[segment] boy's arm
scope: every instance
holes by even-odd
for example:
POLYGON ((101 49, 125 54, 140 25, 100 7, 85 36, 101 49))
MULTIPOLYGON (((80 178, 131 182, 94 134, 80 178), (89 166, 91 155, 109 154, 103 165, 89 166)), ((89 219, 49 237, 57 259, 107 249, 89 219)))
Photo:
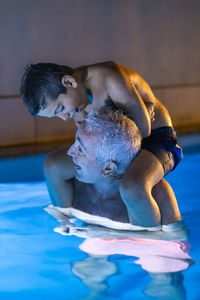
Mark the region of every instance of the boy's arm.
POLYGON ((108 95, 112 100, 115 103, 120 106, 125 107, 127 113, 130 118, 134 120, 139 129, 141 133, 143 138, 144 138, 150 135, 151 127, 151 122, 149 114, 144 102, 139 94, 129 76, 124 71, 120 71, 117 73, 113 72, 106 77, 106 86, 108 95))

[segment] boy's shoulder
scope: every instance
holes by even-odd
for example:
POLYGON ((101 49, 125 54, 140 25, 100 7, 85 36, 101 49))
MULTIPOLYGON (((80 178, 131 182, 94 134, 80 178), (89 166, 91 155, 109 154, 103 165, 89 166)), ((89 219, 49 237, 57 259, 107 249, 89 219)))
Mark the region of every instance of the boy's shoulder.
POLYGON ((115 74, 117 74, 119 71, 119 64, 117 62, 111 61, 104 61, 106 62, 102 62, 90 65, 87 66, 88 71, 94 73, 98 73, 100 75, 109 76, 115 74))
POLYGON ((110 69, 115 68, 118 64, 117 62, 113 61, 102 61, 104 62, 100 62, 93 64, 87 65, 87 67, 91 69, 91 68, 94 69, 110 69))
POLYGON ((104 61, 106 62, 102 62, 95 64, 86 66, 88 75, 87 78, 93 82, 98 83, 101 87, 101 83, 103 85, 109 84, 113 85, 120 84, 118 85, 123 85, 126 80, 123 80, 126 78, 130 76, 131 78, 135 77, 135 72, 120 64, 114 61, 104 61))
POLYGON ((104 79, 108 78, 118 80, 122 80, 120 79, 130 77, 133 82, 137 82, 143 80, 135 71, 123 65, 122 65, 115 61, 104 61, 106 62, 101 62, 96 64, 90 65, 87 66, 88 71, 94 74, 96 74, 103 75, 104 79))

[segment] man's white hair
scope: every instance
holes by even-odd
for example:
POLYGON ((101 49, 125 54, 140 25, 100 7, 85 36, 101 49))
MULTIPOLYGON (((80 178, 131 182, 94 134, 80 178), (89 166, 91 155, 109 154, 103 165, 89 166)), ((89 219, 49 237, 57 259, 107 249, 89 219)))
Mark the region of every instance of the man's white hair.
POLYGON ((116 174, 123 174, 130 163, 139 151, 141 147, 141 135, 139 130, 134 121, 129 118, 123 114, 121 110, 114 110, 110 109, 105 112, 98 112, 94 111, 89 113, 87 117, 83 123, 84 129, 93 136, 97 136, 97 147, 96 153, 97 161, 103 162, 110 161, 115 161, 118 165, 116 172, 116 174))

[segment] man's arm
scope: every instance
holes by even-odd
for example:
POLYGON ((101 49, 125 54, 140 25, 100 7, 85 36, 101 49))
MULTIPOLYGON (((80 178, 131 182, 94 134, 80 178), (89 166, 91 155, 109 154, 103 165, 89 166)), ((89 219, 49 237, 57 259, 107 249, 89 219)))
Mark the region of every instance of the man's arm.
POLYGON ((134 120, 136 124, 141 132, 143 138, 144 138, 150 135, 151 127, 151 122, 149 114, 146 105, 137 91, 129 75, 122 69, 118 68, 118 70, 109 72, 106 77, 105 82, 108 95, 116 105, 122 105, 122 107, 125 107, 129 117, 134 120))
POLYGON ((186 227, 183 224, 176 228, 172 231, 167 232, 161 231, 152 232, 146 231, 137 232, 137 231, 123 231, 105 228, 105 227, 93 225, 88 225, 86 224, 82 227, 75 226, 67 223, 62 222, 62 224, 54 229, 54 231, 59 233, 63 235, 73 235, 84 238, 92 238, 113 239, 138 238, 143 239, 168 240, 187 240, 188 236, 188 232, 186 227))
POLYGON ((76 226, 73 224, 76 218, 72 218, 71 214, 70 213, 70 208, 64 210, 68 210, 69 214, 68 215, 63 213, 62 208, 61 208, 51 205, 48 206, 43 209, 50 215, 54 217, 60 224, 59 226, 63 226, 67 227, 76 226))
POLYGON ((53 205, 61 207, 68 207, 72 206, 74 194, 74 166, 73 162, 71 158, 67 153, 66 147, 53 152, 48 155, 45 161, 44 166, 44 173, 49 194, 53 205))

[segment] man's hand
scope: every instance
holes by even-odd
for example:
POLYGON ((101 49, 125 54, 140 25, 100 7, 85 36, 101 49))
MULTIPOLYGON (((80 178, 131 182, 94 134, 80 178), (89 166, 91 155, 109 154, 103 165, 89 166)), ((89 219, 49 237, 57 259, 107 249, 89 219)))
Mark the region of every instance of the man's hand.
POLYGON ((179 240, 183 241, 188 239, 188 233, 187 229, 184 224, 181 223, 177 228, 172 231, 161 231, 163 230, 153 232, 141 231, 128 231, 111 229, 100 226, 90 225, 83 227, 79 227, 72 225, 67 224, 61 225, 55 228, 54 227, 54 231, 63 235, 68 236, 72 235, 83 238, 91 238, 114 239, 130 239, 128 238, 137 239, 143 239, 168 240, 179 240))
POLYGON ((112 229, 111 231, 109 229, 105 228, 105 229, 98 226, 90 225, 83 227, 72 226, 68 224, 64 225, 62 225, 55 228, 54 227, 54 231, 63 235, 68 236, 74 235, 75 236, 83 238, 89 238, 102 237, 106 238, 110 231, 111 232, 112 234, 112 229))
POLYGON ((44 211, 45 211, 50 215, 54 217, 60 224, 64 224, 64 226, 76 226, 72 223, 74 223, 76 219, 73 217, 66 216, 64 213, 60 212, 57 208, 52 205, 50 205, 46 207, 45 206, 44 211))

